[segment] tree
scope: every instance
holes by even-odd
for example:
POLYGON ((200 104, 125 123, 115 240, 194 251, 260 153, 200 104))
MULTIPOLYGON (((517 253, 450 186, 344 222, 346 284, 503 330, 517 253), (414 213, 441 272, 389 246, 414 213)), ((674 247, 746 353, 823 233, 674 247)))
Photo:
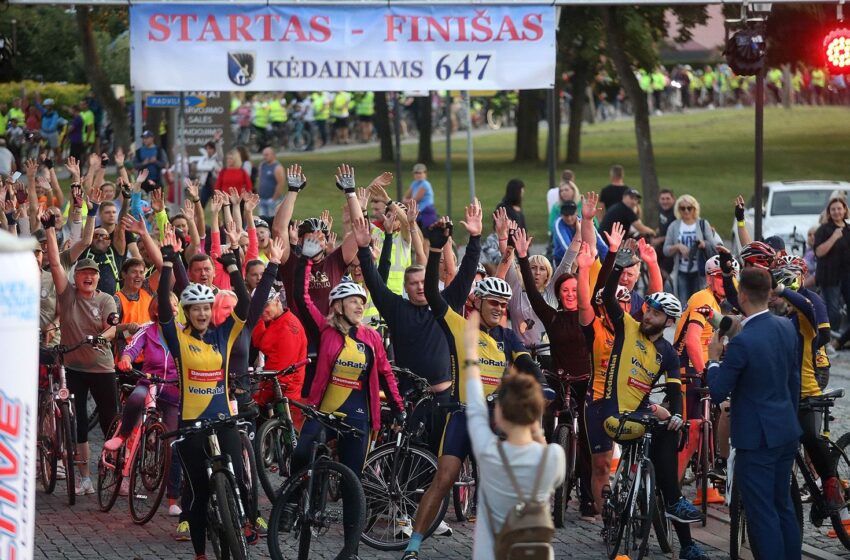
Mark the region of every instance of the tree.
POLYGON ((389 117, 389 110, 386 92, 380 91, 375 93, 375 125, 380 141, 380 161, 385 162, 394 162, 394 150, 391 123, 389 117))
MULTIPOLYGON (((616 70, 621 84, 633 105, 635 129, 640 168, 641 182, 644 198, 644 221, 649 224, 657 223, 659 210, 657 200, 659 187, 651 136, 647 99, 639 84, 634 72, 634 68, 654 69, 658 63, 658 45, 668 34, 664 7, 637 7, 611 6, 603 9, 607 46, 607 50, 616 70)), ((679 27, 675 41, 682 42, 691 39, 690 29, 708 19, 705 6, 686 6, 676 6, 672 10, 678 19, 679 27)))
POLYGON ((539 161, 539 149, 538 142, 540 111, 541 90, 520 90, 516 118, 517 125, 514 161, 539 161))
POLYGON ((417 127, 419 135, 417 162, 428 164, 433 163, 432 136, 433 128, 432 105, 430 95, 430 91, 427 97, 416 97, 413 102, 417 123, 417 127))
POLYGON ((81 49, 85 63, 85 69, 88 81, 97 99, 102 103, 108 114, 113 127, 116 147, 121 146, 126 150, 130 143, 130 135, 128 118, 123 106, 115 96, 111 86, 112 81, 102 65, 93 28, 93 19, 90 7, 76 6, 76 18, 81 49))

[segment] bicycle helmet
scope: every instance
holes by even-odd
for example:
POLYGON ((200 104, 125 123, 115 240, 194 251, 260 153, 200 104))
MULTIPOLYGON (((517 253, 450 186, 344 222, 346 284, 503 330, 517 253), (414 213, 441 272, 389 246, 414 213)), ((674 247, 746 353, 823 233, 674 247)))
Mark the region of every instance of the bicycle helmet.
POLYGON ((215 302, 215 294, 211 288, 205 285, 196 283, 190 283, 183 291, 180 298, 181 305, 186 306, 205 303, 212 304, 215 302))
POLYGON ((678 298, 667 292, 656 292, 646 297, 645 301, 650 307, 663 312, 669 317, 675 319, 679 318, 682 314, 682 305, 678 298))
POLYGON ((802 271, 798 266, 792 265, 787 265, 775 269, 771 271, 772 276, 775 282, 788 288, 795 289, 798 287, 800 274, 801 275, 802 271))
POLYGON ((487 271, 483 264, 479 262, 477 266, 476 274, 480 274, 485 279, 488 275, 487 271))
MULTIPOLYGON (((616 292, 616 296, 617 301, 624 303, 629 303, 631 300, 631 291, 626 287, 618 284, 616 292)), ((595 305, 602 305, 602 297, 604 288, 598 290, 596 294, 595 301, 595 305)))
POLYGON ((765 243, 759 241, 755 241, 744 246, 741 252, 741 257, 744 262, 757 267, 766 269, 770 269, 776 256, 775 250, 765 243))
POLYGON ((335 301, 344 299, 353 296, 358 296, 362 298, 364 303, 367 301, 367 295, 365 290, 361 285, 354 282, 339 282, 331 291, 329 295, 329 302, 332 303, 335 301))
POLYGON ((512 290, 509 284, 501 278, 495 277, 486 277, 477 283, 474 290, 474 295, 482 299, 490 299, 509 300, 512 296, 512 290))
POLYGON ((302 237, 308 233, 321 232, 327 236, 329 233, 329 229, 327 223, 323 220, 319 218, 309 218, 298 226, 298 236, 302 237))
POLYGON ((799 267, 803 276, 807 276, 809 271, 808 266, 804 258, 796 255, 790 257, 789 264, 795 266, 799 267))
MULTIPOLYGON (((720 259, 719 255, 715 255, 707 260, 705 266, 705 273, 709 276, 718 276, 722 274, 722 270, 720 266, 720 259)), ((734 258, 732 261, 733 275, 737 277, 740 271, 740 265, 734 258)))

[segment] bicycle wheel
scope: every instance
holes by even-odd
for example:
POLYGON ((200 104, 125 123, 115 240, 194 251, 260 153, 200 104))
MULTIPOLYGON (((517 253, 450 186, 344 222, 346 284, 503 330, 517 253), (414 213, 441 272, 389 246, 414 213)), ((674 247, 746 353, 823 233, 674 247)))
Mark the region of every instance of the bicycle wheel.
POLYGON ((256 448, 257 476, 264 492, 270 501, 274 502, 277 493, 281 484, 289 474, 292 449, 287 443, 286 431, 288 428, 283 420, 278 418, 264 422, 255 436, 254 443, 256 448))
POLYGON ((701 507, 703 517, 702 526, 706 526, 708 515, 708 484, 710 483, 708 477, 708 471, 710 467, 711 452, 710 445, 713 435, 708 422, 703 422, 701 428, 701 441, 699 453, 698 470, 696 477, 698 488, 702 502, 701 507))
POLYGON ((673 528, 671 520, 666 516, 664 502, 658 489, 656 489, 656 505, 653 517, 653 526, 660 549, 666 554, 671 553, 673 548, 672 541, 673 528))
MULTIPOLYGON (((831 454, 833 459, 836 463, 836 469, 841 491, 844 497, 845 503, 850 503, 850 463, 847 455, 850 450, 850 433, 844 433, 831 448, 831 454)), ((848 534, 848 528, 842 523, 841 516, 846 509, 831 516, 832 524, 837 536, 842 544, 846 549, 850 550, 850 534, 848 534)))
POLYGON ((213 472, 210 482, 210 504, 208 514, 215 525, 209 527, 208 531, 214 528, 219 539, 219 545, 223 559, 229 557, 235 560, 245 560, 248 556, 247 545, 240 518, 239 509, 236 499, 235 482, 233 476, 227 471, 220 471, 213 472), (229 555, 225 551, 229 549, 229 555))
POLYGON ((453 485, 452 494, 453 507, 457 521, 462 522, 467 521, 474 506, 474 499, 477 477, 474 462, 471 457, 467 457, 462 464, 461 470, 458 481, 453 485))
POLYGON ((629 502, 630 506, 627 510, 630 514, 625 526, 625 546, 627 553, 631 557, 632 553, 636 553, 636 559, 640 560, 648 554, 648 541, 656 504, 655 493, 655 483, 654 468, 650 460, 644 460, 641 466, 641 477, 632 485, 629 502))
MULTIPOLYGON (((398 449, 392 444, 369 453, 363 470, 362 484, 366 502, 366 524, 362 537, 363 542, 378 550, 403 550, 407 545, 420 499, 429 488, 437 469, 437 460, 429 451, 416 447, 398 449)), ((434 521, 425 534, 425 538, 431 535, 445 516, 449 502, 448 494, 441 503, 434 521)))
POLYGON ((290 151, 294 151, 301 152, 306 150, 310 143, 310 133, 306 129, 298 130, 296 128, 288 138, 288 147, 290 151))
POLYGON ((243 480, 242 483, 244 487, 239 492, 246 491, 248 510, 246 514, 250 520, 254 521, 257 518, 259 485, 257 473, 258 469, 256 464, 254 448, 249 435, 246 431, 240 429, 239 431, 242 447, 243 480))
POLYGON ((62 443, 62 458, 65 463, 66 475, 66 486, 68 502, 69 505, 74 505, 76 497, 74 457, 75 453, 75 436, 73 428, 70 405, 69 401, 63 401, 59 403, 60 418, 58 426, 62 443))
POLYGON ((356 552, 359 538, 364 526, 366 501, 359 479, 347 466, 321 458, 310 470, 304 469, 291 476, 283 486, 274 504, 269 522, 268 541, 270 555, 274 560, 291 559, 308 560, 309 548, 313 535, 323 538, 323 543, 340 543, 341 550, 337 558, 347 558, 356 552), (281 527, 287 504, 295 504, 296 508, 290 530, 281 527), (341 491, 338 497, 329 496, 330 487, 338 487, 341 491), (313 491, 309 500, 304 500, 311 483, 311 474, 313 491), (344 520, 348 520, 349 531, 345 531, 344 520))
MULTIPOLYGON (((123 477, 122 473, 125 449, 123 445, 119 450, 113 452, 103 449, 98 462, 98 474, 97 487, 98 503, 100 511, 109 512, 118 498, 123 477)), ((107 441, 116 435, 120 425, 120 417, 116 416, 111 425, 107 437, 107 441)))
POLYGON ((553 443, 556 443, 564 449, 566 456, 566 470, 564 482, 562 485, 555 489, 553 500, 553 513, 554 523, 556 528, 563 528, 565 524, 566 511, 575 478, 576 452, 576 436, 572 431, 572 427, 566 424, 561 424, 556 429, 553 439, 553 443))
POLYGON ((629 489, 630 481, 628 475, 630 469, 622 468, 627 457, 621 457, 621 465, 616 474, 610 489, 603 505, 602 517, 604 526, 603 535, 609 560, 614 560, 619 552, 623 537, 625 512, 628 504, 629 489))
POLYGON ((145 426, 131 471, 129 480, 130 488, 129 497, 130 513, 134 522, 138 524, 147 523, 156 513, 165 492, 167 475, 169 468, 169 459, 168 446, 163 436, 166 432, 165 426, 158 421, 145 426))
POLYGON ((58 454, 60 447, 57 440, 56 419, 52 394, 45 392, 39 410, 38 450, 39 470, 39 477, 44 493, 51 494, 55 489, 57 480, 58 454))

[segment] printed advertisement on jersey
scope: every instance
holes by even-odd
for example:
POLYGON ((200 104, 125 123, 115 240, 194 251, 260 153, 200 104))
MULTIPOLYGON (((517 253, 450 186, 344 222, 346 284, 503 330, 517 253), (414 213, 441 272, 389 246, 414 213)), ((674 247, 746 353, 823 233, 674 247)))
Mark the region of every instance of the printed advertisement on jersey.
POLYGON ((555 8, 550 5, 479 6, 471 5, 397 6, 289 6, 193 5, 156 3, 132 5, 130 9, 131 35, 131 77, 133 86, 150 91, 187 91, 201 89, 225 91, 351 91, 547 89, 554 86, 556 52, 555 8))

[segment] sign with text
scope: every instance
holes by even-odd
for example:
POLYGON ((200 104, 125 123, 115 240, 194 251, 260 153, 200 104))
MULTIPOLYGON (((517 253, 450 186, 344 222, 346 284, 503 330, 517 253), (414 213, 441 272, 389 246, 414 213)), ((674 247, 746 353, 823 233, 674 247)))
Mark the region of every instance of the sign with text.
POLYGON ((463 5, 404 6, 286 6, 192 5, 157 3, 130 6, 132 86, 151 91, 186 91, 202 88, 224 91, 368 91, 425 90, 542 89, 553 88, 556 56, 555 9, 552 5, 477 6, 463 5))

